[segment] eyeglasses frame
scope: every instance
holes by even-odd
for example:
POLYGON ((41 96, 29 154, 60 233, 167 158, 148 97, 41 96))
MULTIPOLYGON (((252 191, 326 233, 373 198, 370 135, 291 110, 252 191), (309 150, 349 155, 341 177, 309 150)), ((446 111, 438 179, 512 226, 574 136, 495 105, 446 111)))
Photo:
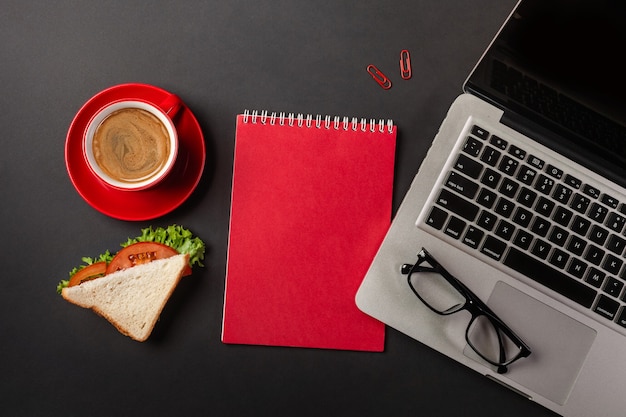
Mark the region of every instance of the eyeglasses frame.
POLYGON ((471 318, 466 329, 465 336, 466 341, 473 351, 484 360, 497 368, 497 372, 501 374, 506 373, 509 365, 518 360, 529 356, 531 351, 527 344, 507 325, 479 298, 464 284, 445 269, 426 249, 422 248, 417 255, 418 261, 414 264, 402 264, 401 273, 407 276, 407 282, 412 291, 424 305, 437 314, 444 316, 449 315, 465 310, 471 314, 471 318), (465 298, 465 303, 456 305, 444 311, 438 311, 422 298, 411 282, 411 275, 416 272, 425 272, 438 273, 465 298), (504 357, 504 347, 500 331, 505 334, 516 346, 521 351, 510 359, 496 362, 483 355, 470 341, 469 333, 473 323, 479 316, 485 316, 495 328, 500 348, 500 358, 504 357), (426 261, 431 267, 422 266, 426 261))

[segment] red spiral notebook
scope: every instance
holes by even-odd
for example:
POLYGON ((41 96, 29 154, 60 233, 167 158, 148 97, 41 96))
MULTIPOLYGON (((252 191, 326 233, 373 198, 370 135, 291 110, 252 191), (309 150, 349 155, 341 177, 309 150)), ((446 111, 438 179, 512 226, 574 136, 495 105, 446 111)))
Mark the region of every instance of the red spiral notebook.
POLYGON ((390 224, 396 137, 396 128, 391 121, 323 117, 248 112, 237 116, 227 268, 222 335, 224 343, 374 351, 384 350, 384 324, 361 312, 356 306, 354 298, 361 282, 390 224))

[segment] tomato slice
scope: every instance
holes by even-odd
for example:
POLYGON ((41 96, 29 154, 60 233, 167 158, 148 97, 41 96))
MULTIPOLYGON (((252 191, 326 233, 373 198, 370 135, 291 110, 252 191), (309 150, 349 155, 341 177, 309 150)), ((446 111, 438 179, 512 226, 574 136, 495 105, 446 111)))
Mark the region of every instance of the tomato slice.
MULTIPOLYGON (((162 259, 177 255, 178 251, 166 245, 155 242, 137 242, 122 249, 117 253, 106 268, 106 274, 141 264, 147 263, 157 259, 162 259)), ((191 274, 191 269, 188 265, 183 274, 187 275, 191 274)))
POLYGON ((98 278, 104 276, 106 273, 107 265, 105 261, 95 263, 84 268, 75 273, 70 279, 68 283, 68 287, 78 285, 86 281, 98 278))

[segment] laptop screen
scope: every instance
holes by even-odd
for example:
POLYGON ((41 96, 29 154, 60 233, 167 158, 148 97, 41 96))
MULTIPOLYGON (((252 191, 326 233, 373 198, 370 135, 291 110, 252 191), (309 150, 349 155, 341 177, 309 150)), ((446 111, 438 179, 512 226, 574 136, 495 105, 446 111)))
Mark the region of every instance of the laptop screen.
POLYGON ((512 113, 505 113, 512 125, 518 129, 524 125, 521 121, 530 119, 538 130, 526 133, 592 169, 599 170, 624 186, 626 181, 626 67, 622 62, 626 44, 626 2, 615 0, 521 0, 466 82, 465 89, 512 113))

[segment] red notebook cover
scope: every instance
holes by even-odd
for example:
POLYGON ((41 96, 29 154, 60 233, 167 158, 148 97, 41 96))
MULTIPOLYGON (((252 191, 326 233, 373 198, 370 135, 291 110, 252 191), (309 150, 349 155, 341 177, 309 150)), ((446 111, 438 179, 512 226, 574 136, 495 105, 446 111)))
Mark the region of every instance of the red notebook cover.
POLYGON ((355 305, 356 292, 390 224, 396 136, 396 127, 389 121, 304 116, 246 113, 237 116, 227 268, 222 335, 222 342, 227 343, 373 351, 384 350, 384 324, 361 312, 355 305))

